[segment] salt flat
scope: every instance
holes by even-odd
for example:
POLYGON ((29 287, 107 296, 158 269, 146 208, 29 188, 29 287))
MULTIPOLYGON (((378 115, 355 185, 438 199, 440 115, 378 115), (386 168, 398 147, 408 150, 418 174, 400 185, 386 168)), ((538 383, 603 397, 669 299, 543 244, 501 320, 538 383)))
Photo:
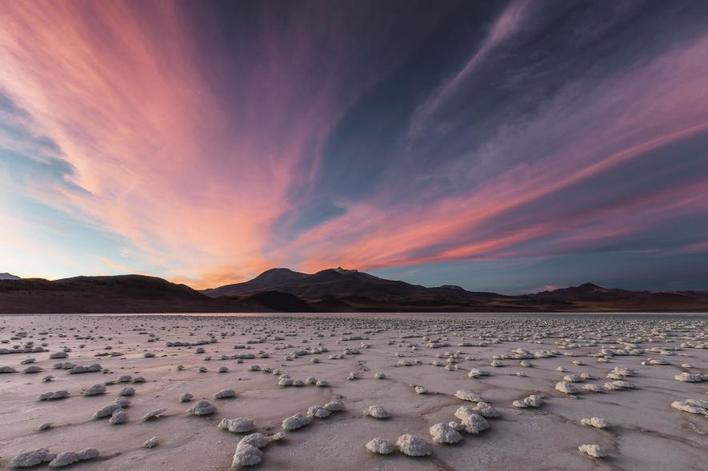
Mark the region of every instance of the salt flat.
POLYGON ((708 315, 618 315, 438 314, 338 314, 221 316, 207 315, 34 315, 0 316, 0 396, 0 467, 41 460, 36 469, 65 464, 78 469, 191 470, 229 470, 234 459, 257 469, 330 470, 465 470, 550 469, 705 470, 708 462, 708 315), (380 456, 364 446, 379 437, 369 448, 393 453, 380 456), (39 448, 48 451, 33 455, 16 456, 39 448), (425 456, 405 456, 400 450, 425 456))

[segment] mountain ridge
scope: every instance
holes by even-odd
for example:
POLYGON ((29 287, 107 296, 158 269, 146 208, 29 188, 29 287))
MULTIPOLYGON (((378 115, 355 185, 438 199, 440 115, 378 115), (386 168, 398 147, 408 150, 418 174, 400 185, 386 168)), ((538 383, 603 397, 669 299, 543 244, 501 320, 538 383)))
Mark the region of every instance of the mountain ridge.
POLYGON ((37 278, 0 280, 0 313, 53 313, 72 312, 79 313, 162 312, 337 312, 499 312, 622 312, 708 311, 708 291, 678 291, 666 292, 634 291, 604 287, 591 283, 521 295, 506 295, 490 292, 474 292, 455 285, 430 287, 382 278, 363 272, 338 267, 307 274, 284 268, 269 269, 248 281, 200 291, 161 278, 135 274, 108 276, 81 276, 51 281, 37 278))

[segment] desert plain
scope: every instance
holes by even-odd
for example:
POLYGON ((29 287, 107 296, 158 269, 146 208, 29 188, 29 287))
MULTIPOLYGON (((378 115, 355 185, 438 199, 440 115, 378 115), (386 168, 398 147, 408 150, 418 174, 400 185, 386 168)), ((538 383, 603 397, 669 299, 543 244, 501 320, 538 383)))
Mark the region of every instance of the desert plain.
POLYGON ((0 469, 24 466, 36 469, 63 467, 85 470, 222 470, 246 468, 268 470, 708 470, 708 314, 369 314, 354 314, 128 315, 3 315, 0 323, 0 469))

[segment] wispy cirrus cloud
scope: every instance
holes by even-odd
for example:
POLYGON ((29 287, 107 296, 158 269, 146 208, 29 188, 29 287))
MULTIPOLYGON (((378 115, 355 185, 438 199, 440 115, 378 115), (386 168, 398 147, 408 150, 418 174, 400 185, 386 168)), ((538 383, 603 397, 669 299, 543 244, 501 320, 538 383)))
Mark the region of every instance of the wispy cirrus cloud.
POLYGON ((101 5, 90 2, 16 2, 3 6, 0 51, 3 66, 0 88, 23 113, 14 115, 14 128, 35 134, 21 140, 4 134, 3 146, 35 158, 38 135, 50 140, 58 149, 53 158, 60 158, 72 168, 63 178, 83 191, 75 191, 62 180, 44 182, 25 191, 40 200, 125 237, 158 266, 167 271, 197 272, 226 258, 239 267, 233 276, 246 276, 272 263, 262 252, 270 224, 288 208, 286 193, 292 181, 299 176, 306 151, 327 127, 328 96, 325 92, 312 102, 304 101, 300 91, 289 84, 295 74, 303 77, 315 58, 307 48, 290 47, 267 25, 262 32, 262 48, 268 56, 262 63, 232 63, 233 83, 247 91, 234 103, 225 103, 213 89, 185 11, 172 2, 144 5, 124 1, 101 5), (301 121, 290 123, 281 113, 296 105, 301 121))
MULTIPOLYGON (((708 36, 700 36, 691 43, 672 48, 638 68, 608 74, 599 82, 585 88, 582 83, 570 83, 536 112, 503 129, 499 136, 483 144, 477 152, 463 153, 431 177, 432 194, 443 194, 431 201, 423 196, 431 189, 422 184, 403 201, 395 199, 402 189, 394 184, 393 195, 384 190, 373 198, 353 205, 342 215, 304 234, 299 241, 311 256, 307 266, 314 269, 339 261, 370 268, 463 259, 511 250, 516 245, 542 236, 571 232, 580 221, 590 221, 599 211, 607 215, 598 232, 614 238, 641 231, 646 223, 655 224, 671 218, 671 210, 661 214, 652 210, 657 203, 671 206, 682 198, 693 198, 705 182, 693 183, 696 174, 681 175, 670 192, 656 192, 654 185, 661 185, 662 167, 646 172, 656 182, 633 189, 630 181, 611 183, 612 189, 595 188, 596 194, 582 196, 590 201, 590 210, 572 214, 579 204, 577 195, 565 200, 566 195, 592 180, 613 179, 629 171, 626 166, 641 159, 654 161, 660 149, 708 133, 708 98, 704 84, 708 54, 708 36), (448 195, 433 186, 456 179, 462 182, 455 185, 464 188, 466 178, 470 189, 448 195), (603 191, 612 194, 623 183, 634 194, 628 197, 633 204, 625 203, 616 195, 603 202, 603 191), (562 208, 549 220, 544 215, 544 207, 535 206, 539 200, 562 208), (479 161, 492 163, 488 180, 480 180, 475 173, 480 171, 479 161), (637 211, 646 211, 647 221, 626 224, 637 211), (529 215, 512 225, 503 221, 527 210, 529 215), (509 162, 508 154, 521 154, 524 158, 509 162), (332 254, 319 263, 313 254, 328 254, 332 254), (622 229, 609 229, 616 222, 628 225, 622 229)), ((706 156, 690 152, 674 159, 684 159, 699 176, 706 174, 706 156)), ((692 206, 690 211, 701 212, 708 209, 704 201, 698 206, 692 206)), ((577 240, 593 238, 587 232, 582 237, 568 236, 577 240)))
MULTIPOLYGON (((702 195, 708 176, 708 157, 702 152, 708 139, 708 37, 703 26, 708 10, 699 4, 647 6, 639 16, 634 4, 551 3, 514 0, 503 5, 452 1, 442 5, 409 2, 274 4, 206 4, 201 8, 178 2, 143 3, 128 0, 99 4, 92 2, 11 2, 0 11, 0 203, 0 214, 8 221, 24 221, 0 248, 4 260, 33 234, 38 253, 61 252, 68 255, 47 273, 143 271, 204 287, 241 280, 278 264, 312 271, 334 265, 383 270, 414 266, 417 278, 432 264, 562 256, 603 250, 677 253, 678 247, 702 247, 708 203, 702 195), (63 231, 73 242, 63 245, 50 238, 63 231)), ((39 256, 20 265, 35 275, 42 264, 39 256)))

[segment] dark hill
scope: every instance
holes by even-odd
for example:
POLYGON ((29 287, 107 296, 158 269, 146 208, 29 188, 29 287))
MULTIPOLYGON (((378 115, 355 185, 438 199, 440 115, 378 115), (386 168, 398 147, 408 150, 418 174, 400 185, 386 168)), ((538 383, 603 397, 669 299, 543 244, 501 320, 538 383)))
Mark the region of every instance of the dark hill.
POLYGON ((508 296, 487 292, 472 292, 455 285, 446 285, 431 288, 404 282, 384 279, 360 271, 338 268, 323 270, 313 274, 300 273, 285 269, 270 270, 249 281, 208 290, 203 293, 218 299, 224 296, 245 296, 267 291, 278 291, 295 296, 316 310, 327 311, 568 311, 698 311, 708 309, 708 294, 700 292, 654 293, 647 291, 635 291, 607 288, 591 283, 528 295, 508 296))
POLYGON ((172 283, 160 278, 138 275, 79 277, 51 281, 43 279, 20 279, 0 280, 0 313, 97 313, 252 312, 361 311, 378 312, 389 311, 416 312, 475 311, 479 312, 506 311, 533 312, 553 311, 562 312, 674 311, 708 311, 708 292, 698 291, 655 292, 612 289, 588 283, 578 286, 525 295, 509 296, 486 292, 473 292, 451 285, 430 288, 401 281, 389 280, 353 270, 329 269, 312 274, 300 273, 283 268, 270 270, 249 281, 199 292, 185 285, 172 283))
POLYGON ((275 291, 265 291, 240 298, 240 302, 247 304, 257 305, 265 307, 273 311, 280 312, 309 312, 316 310, 311 306, 298 297, 291 294, 275 291))
POLYGON ((328 310, 431 310, 435 311, 448 310, 458 310, 475 306, 486 300, 505 297, 492 293, 474 293, 452 286, 429 288, 404 282, 384 279, 360 271, 338 268, 324 270, 310 275, 291 271, 285 279, 278 277, 271 286, 264 282, 267 272, 247 282, 225 286, 203 292, 208 295, 214 297, 254 294, 263 291, 279 291, 293 295, 317 307, 328 310))
MULTIPOLYGON (((0 280, 0 313, 92 313, 209 312, 254 312, 278 310, 287 304, 283 299, 272 300, 268 295, 260 295, 247 299, 213 299, 185 285, 172 283, 160 278, 138 275, 121 275, 117 276, 77 277, 52 281, 41 279, 0 280), (270 308, 279 302, 282 306, 275 308, 270 308)), ((304 303, 296 299, 289 299, 289 305, 302 307, 304 303)))
POLYGON ((215 289, 208 289, 201 292, 211 297, 230 296, 240 296, 252 294, 264 291, 270 291, 290 288, 308 277, 309 275, 301 273, 285 268, 276 268, 265 271, 255 278, 247 282, 223 286, 215 289))

